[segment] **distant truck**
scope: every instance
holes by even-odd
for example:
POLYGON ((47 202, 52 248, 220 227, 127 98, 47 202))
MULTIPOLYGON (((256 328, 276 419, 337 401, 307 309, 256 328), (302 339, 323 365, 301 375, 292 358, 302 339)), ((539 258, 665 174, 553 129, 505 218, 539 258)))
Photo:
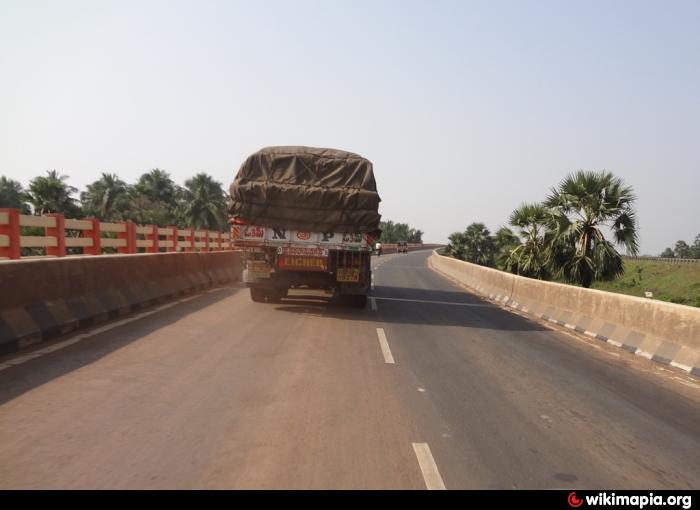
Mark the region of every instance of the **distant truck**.
POLYGON ((372 163, 356 154, 337 150, 302 147, 270 147, 253 154, 243 164, 231 186, 230 219, 235 245, 243 250, 244 264, 243 280, 250 289, 251 299, 257 302, 278 302, 288 295, 290 289, 318 289, 332 292, 344 304, 364 308, 371 285, 370 259, 375 240, 380 233, 378 207, 380 199, 375 186, 372 163))

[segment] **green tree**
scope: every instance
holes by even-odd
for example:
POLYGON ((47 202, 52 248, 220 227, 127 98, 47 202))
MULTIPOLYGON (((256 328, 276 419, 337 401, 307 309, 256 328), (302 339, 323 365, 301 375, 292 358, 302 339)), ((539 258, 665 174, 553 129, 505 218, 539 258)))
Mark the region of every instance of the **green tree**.
POLYGON ((684 240, 680 240, 676 242, 674 251, 676 258, 692 258, 693 254, 693 250, 684 240))
POLYGON ((608 172, 580 171, 565 178, 543 204, 554 213, 551 223, 552 235, 548 242, 548 261, 553 271, 560 277, 588 288, 595 281, 603 281, 615 279, 624 272, 624 263, 614 244, 607 240, 603 234, 604 227, 612 230, 615 244, 626 248, 629 255, 636 255, 638 251, 638 239, 636 215, 634 209, 635 196, 631 187, 625 185, 621 179, 608 172))
POLYGON ((466 228, 464 234, 465 260, 474 263, 491 267, 494 263, 495 251, 496 246, 493 238, 491 237, 490 232, 483 223, 473 223, 466 228))
POLYGON ((160 202, 173 209, 177 206, 177 202, 178 188, 167 172, 157 168, 146 173, 142 174, 137 182, 133 187, 134 193, 144 196, 153 202, 160 202))
POLYGON ((123 219, 128 220, 140 225, 147 225, 151 224, 163 227, 176 223, 173 213, 169 209, 163 202, 158 201, 154 201, 143 195, 135 194, 128 198, 128 206, 124 212, 123 219))
POLYGON ((122 219, 129 204, 128 185, 114 174, 103 173, 100 179, 87 186, 87 190, 81 193, 81 200, 85 216, 93 216, 105 221, 114 221, 122 219))
POLYGON ((380 239, 383 243, 391 244, 403 241, 411 243, 422 243, 422 239, 423 231, 412 228, 406 223, 395 223, 389 220, 380 222, 380 229, 382 232, 380 239))
POLYGON ((700 234, 698 234, 695 238, 693 244, 691 248, 692 252, 692 258, 699 259, 700 259, 700 234))
POLYGON ((665 258, 675 258, 675 256, 674 251, 670 248, 666 248, 660 255, 660 257, 665 258))
POLYGON ((520 238, 509 228, 504 226, 497 230, 494 236, 494 240, 496 252, 495 258, 497 267, 500 269, 507 269, 507 262, 513 250, 520 246, 520 238))
POLYGON ((550 215, 545 207, 540 204, 524 204, 512 212, 509 220, 510 224, 519 229, 519 234, 521 241, 510 253, 505 263, 506 268, 515 274, 540 279, 547 279, 550 275, 547 263, 546 248, 548 240, 547 231, 547 225, 550 215))
POLYGON ((407 242, 410 243, 422 244, 423 243, 422 239, 422 235, 425 234, 420 230, 411 228, 408 235, 407 242))
POLYGON ((65 182, 68 178, 68 176, 58 174, 57 170, 47 171, 47 177, 41 176, 37 177, 30 182, 27 195, 28 201, 32 204, 35 214, 41 215, 49 213, 62 213, 67 217, 75 218, 80 215, 80 210, 72 196, 78 190, 65 182))
POLYGON ((30 210, 27 201, 27 197, 20 182, 2 176, 1 175, 0 180, 0 208, 12 208, 19 209, 21 214, 29 214, 30 210))
POLYGON ((225 227, 227 219, 226 196, 221 183, 214 181, 208 174, 200 173, 185 182, 185 186, 180 218, 185 224, 199 229, 220 230, 225 227))
POLYGON ((150 224, 167 225, 178 223, 178 212, 180 208, 183 192, 174 182, 166 171, 156 168, 140 176, 136 184, 129 189, 129 210, 125 217, 140 224, 143 220, 150 224))
POLYGON ((460 260, 466 260, 466 240, 465 236, 463 232, 455 232, 448 237, 449 243, 446 249, 446 253, 447 255, 460 260))

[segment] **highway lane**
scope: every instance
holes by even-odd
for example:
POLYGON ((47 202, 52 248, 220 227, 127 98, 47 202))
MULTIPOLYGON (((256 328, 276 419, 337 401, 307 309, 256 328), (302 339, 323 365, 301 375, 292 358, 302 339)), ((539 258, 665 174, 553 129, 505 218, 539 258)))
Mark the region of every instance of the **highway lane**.
POLYGON ((690 379, 679 381, 674 371, 659 372, 646 362, 519 317, 472 296, 426 267, 427 252, 375 258, 375 300, 363 310, 346 309, 306 295, 275 304, 251 303, 247 290, 236 286, 209 292, 87 337, 71 345, 0 371, 0 488, 417 488, 444 485, 448 488, 696 488, 700 485, 700 392, 690 379))
POLYGON ((426 267, 425 255, 416 254, 383 265, 375 279, 379 320, 384 324, 398 368, 396 387, 430 444, 447 487, 472 488, 697 488, 700 484, 700 388, 687 376, 665 370, 662 374, 652 363, 586 337, 520 317, 469 294, 426 267))

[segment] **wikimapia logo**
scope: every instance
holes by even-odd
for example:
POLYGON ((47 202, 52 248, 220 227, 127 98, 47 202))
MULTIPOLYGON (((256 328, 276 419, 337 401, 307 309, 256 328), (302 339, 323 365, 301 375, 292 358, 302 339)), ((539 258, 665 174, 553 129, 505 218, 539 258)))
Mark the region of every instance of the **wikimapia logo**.
POLYGON ((568 504, 573 508, 577 508, 579 507, 583 504, 583 500, 577 498, 576 493, 577 492, 571 492, 568 497, 568 504))
POLYGON ((692 496, 688 495, 670 495, 665 497, 661 495, 654 495, 652 492, 647 495, 621 495, 613 493, 602 492, 593 496, 586 495, 582 498, 577 497, 576 492, 571 492, 568 496, 567 501, 570 507, 574 508, 578 508, 582 506, 585 498, 586 506, 610 506, 633 507, 642 509, 648 506, 679 506, 686 510, 690 509, 692 505, 692 496))

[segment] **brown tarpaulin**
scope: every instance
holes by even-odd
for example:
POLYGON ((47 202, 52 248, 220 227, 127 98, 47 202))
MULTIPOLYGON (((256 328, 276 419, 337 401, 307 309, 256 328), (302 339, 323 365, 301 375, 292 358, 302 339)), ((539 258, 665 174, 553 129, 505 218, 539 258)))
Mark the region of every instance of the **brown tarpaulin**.
POLYGON ((338 150, 303 147, 269 147, 254 153, 243 164, 230 188, 229 212, 254 225, 326 232, 374 232, 378 230, 380 218, 378 211, 380 199, 376 189, 372 163, 359 155, 338 150))

